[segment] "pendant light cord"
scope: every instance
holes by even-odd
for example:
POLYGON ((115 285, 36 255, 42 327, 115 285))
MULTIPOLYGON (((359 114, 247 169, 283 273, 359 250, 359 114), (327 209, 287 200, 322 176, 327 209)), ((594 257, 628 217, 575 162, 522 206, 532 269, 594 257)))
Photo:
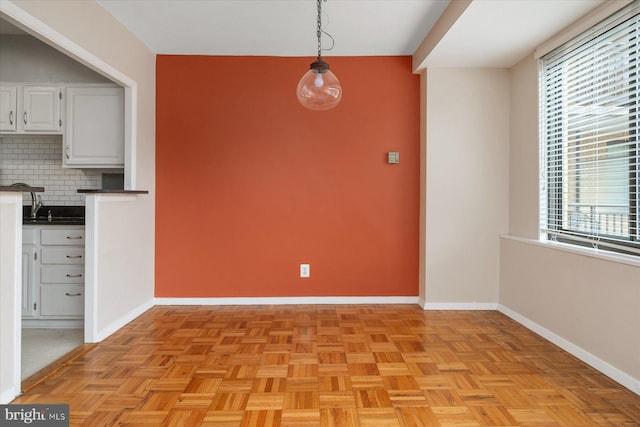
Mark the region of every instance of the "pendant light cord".
POLYGON ((321 59, 322 55, 322 50, 328 51, 333 49, 335 42, 334 38, 322 28, 322 10, 321 5, 322 1, 328 1, 326 0, 317 0, 317 28, 318 50, 318 59, 321 59), (332 42, 332 46, 327 49, 322 49, 321 42, 322 34, 326 35, 330 38, 332 42))
POLYGON ((322 58, 321 57, 321 37, 322 33, 321 22, 321 4, 322 0, 317 0, 317 29, 318 51, 318 59, 322 58))

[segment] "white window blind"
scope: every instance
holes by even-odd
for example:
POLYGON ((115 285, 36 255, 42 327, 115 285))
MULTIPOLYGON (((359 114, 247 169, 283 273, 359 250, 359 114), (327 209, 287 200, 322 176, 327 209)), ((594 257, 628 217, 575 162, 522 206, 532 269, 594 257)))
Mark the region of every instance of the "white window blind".
POLYGON ((636 1, 575 39, 541 58, 541 189, 541 229, 549 239, 640 255, 640 231, 638 225, 640 202, 638 195, 640 172, 639 152, 640 94, 640 1, 636 1))

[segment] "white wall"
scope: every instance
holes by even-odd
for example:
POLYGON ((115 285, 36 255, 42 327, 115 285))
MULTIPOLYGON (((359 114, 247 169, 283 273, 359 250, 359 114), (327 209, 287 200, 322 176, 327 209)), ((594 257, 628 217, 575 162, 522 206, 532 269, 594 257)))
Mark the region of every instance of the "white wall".
POLYGON ((640 261, 635 265, 582 255, 558 249, 535 241, 538 235, 538 92, 537 65, 532 56, 523 60, 511 69, 511 139, 509 163, 510 201, 510 233, 517 239, 503 238, 501 244, 501 272, 499 304, 525 318, 528 324, 540 326, 550 337, 554 335, 575 353, 580 353, 582 358, 636 392, 640 394, 640 261))
POLYGON ((532 56, 518 63, 510 72, 510 104, 511 108, 510 127, 509 168, 511 172, 509 176, 509 233, 513 235, 535 239, 539 237, 538 229, 539 223, 539 186, 538 182, 539 172, 539 143, 538 134, 539 126, 537 118, 539 110, 538 97, 538 66, 532 56))
POLYGON ((0 79, 5 82, 47 83, 52 82, 60 83, 64 82, 85 83, 111 83, 107 79, 30 35, 8 35, 4 34, 0 39, 0 79))
MULTIPOLYGON (((137 189, 150 190, 148 195, 130 196, 132 201, 123 203, 106 201, 99 205, 100 219, 95 222, 95 233, 99 238, 96 251, 101 257, 93 279, 97 293, 109 294, 109 298, 98 302, 98 317, 95 322, 96 336, 102 338, 131 319, 153 303, 154 276, 155 180, 155 55, 94 1, 4 1, 0 5, 0 11, 6 14, 10 12, 37 26, 42 24, 56 32, 66 41, 70 41, 68 49, 89 65, 102 62, 135 83, 130 92, 135 95, 134 113, 137 119, 134 124, 135 150, 130 160, 134 163, 137 189), (136 244, 130 244, 130 240, 135 240, 136 244)), ((9 327, 2 323, 0 333, 9 327)), ((2 353, 12 350, 2 347, 2 353)), ((7 284, 3 281, 0 285, 3 289, 7 284)))
POLYGON ((20 378, 21 362, 18 356, 17 348, 20 344, 21 330, 19 302, 21 295, 21 255, 22 237, 21 233, 22 203, 22 194, 13 192, 0 192, 0 403, 4 404, 12 399, 20 390, 20 378))
POLYGON ((86 304, 90 304, 97 317, 90 319, 85 318, 85 341, 101 341, 149 308, 153 305, 153 288, 148 287, 148 274, 154 270, 154 259, 149 252, 149 247, 144 230, 134 230, 126 226, 130 221, 131 215, 153 218, 154 212, 145 212, 145 204, 140 202, 149 195, 121 195, 116 194, 105 194, 87 195, 86 208, 87 233, 86 238, 86 304), (103 230, 108 230, 109 235, 103 234, 103 230), (98 231, 91 234, 91 230, 98 231))
POLYGON ((427 164, 426 157, 427 153, 426 130, 427 115, 426 94, 427 77, 426 70, 422 70, 420 74, 420 203, 419 246, 419 304, 424 308, 426 301, 426 209, 427 169, 426 171, 427 164))
POLYGON ((509 77, 507 69, 451 69, 429 68, 426 77, 426 218, 425 281, 426 307, 436 307, 440 304, 495 304, 498 297, 500 262, 500 235, 508 231, 509 77))

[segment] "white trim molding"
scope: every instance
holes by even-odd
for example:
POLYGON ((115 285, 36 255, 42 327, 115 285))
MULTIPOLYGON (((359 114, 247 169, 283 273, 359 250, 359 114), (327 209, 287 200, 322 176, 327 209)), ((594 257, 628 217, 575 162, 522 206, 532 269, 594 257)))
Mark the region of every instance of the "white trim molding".
POLYGON ((636 379, 585 350, 551 331, 522 315, 499 303, 497 310, 566 351, 590 366, 637 394, 640 395, 640 379, 636 379))
POLYGON ((132 321, 154 306, 153 301, 148 301, 121 316, 109 324, 97 331, 97 338, 96 342, 100 342, 107 338, 114 333, 125 326, 132 321))
POLYGON ((469 302, 470 303, 462 302, 451 302, 433 303, 425 302, 423 306, 424 310, 456 310, 477 311, 488 310, 495 311, 498 307, 498 303, 491 303, 469 302))
POLYGON ((155 298, 155 305, 286 305, 309 304, 419 304, 419 297, 415 296, 372 296, 356 297, 338 296, 324 297, 312 296, 306 297, 237 297, 215 298, 155 298))
POLYGON ((607 261, 625 264, 636 267, 640 267, 640 256, 634 255, 629 255, 579 246, 571 244, 559 242, 555 242, 548 240, 538 240, 510 235, 501 235, 500 238, 503 239, 510 240, 522 243, 534 245, 560 251, 571 253, 578 255, 585 256, 607 261))

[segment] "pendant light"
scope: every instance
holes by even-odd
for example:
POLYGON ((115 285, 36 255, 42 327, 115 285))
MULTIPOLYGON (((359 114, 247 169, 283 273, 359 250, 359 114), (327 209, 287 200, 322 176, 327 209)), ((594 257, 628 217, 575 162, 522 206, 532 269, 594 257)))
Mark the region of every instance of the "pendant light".
POLYGON ((335 75, 330 70, 329 64, 321 58, 321 39, 322 33, 326 34, 333 40, 331 36, 322 30, 321 21, 321 2, 324 0, 317 0, 317 28, 318 50, 317 60, 311 63, 309 71, 302 77, 297 86, 297 97, 300 103, 305 107, 309 109, 319 111, 331 109, 339 104, 342 94, 342 89, 340 83, 335 75))

